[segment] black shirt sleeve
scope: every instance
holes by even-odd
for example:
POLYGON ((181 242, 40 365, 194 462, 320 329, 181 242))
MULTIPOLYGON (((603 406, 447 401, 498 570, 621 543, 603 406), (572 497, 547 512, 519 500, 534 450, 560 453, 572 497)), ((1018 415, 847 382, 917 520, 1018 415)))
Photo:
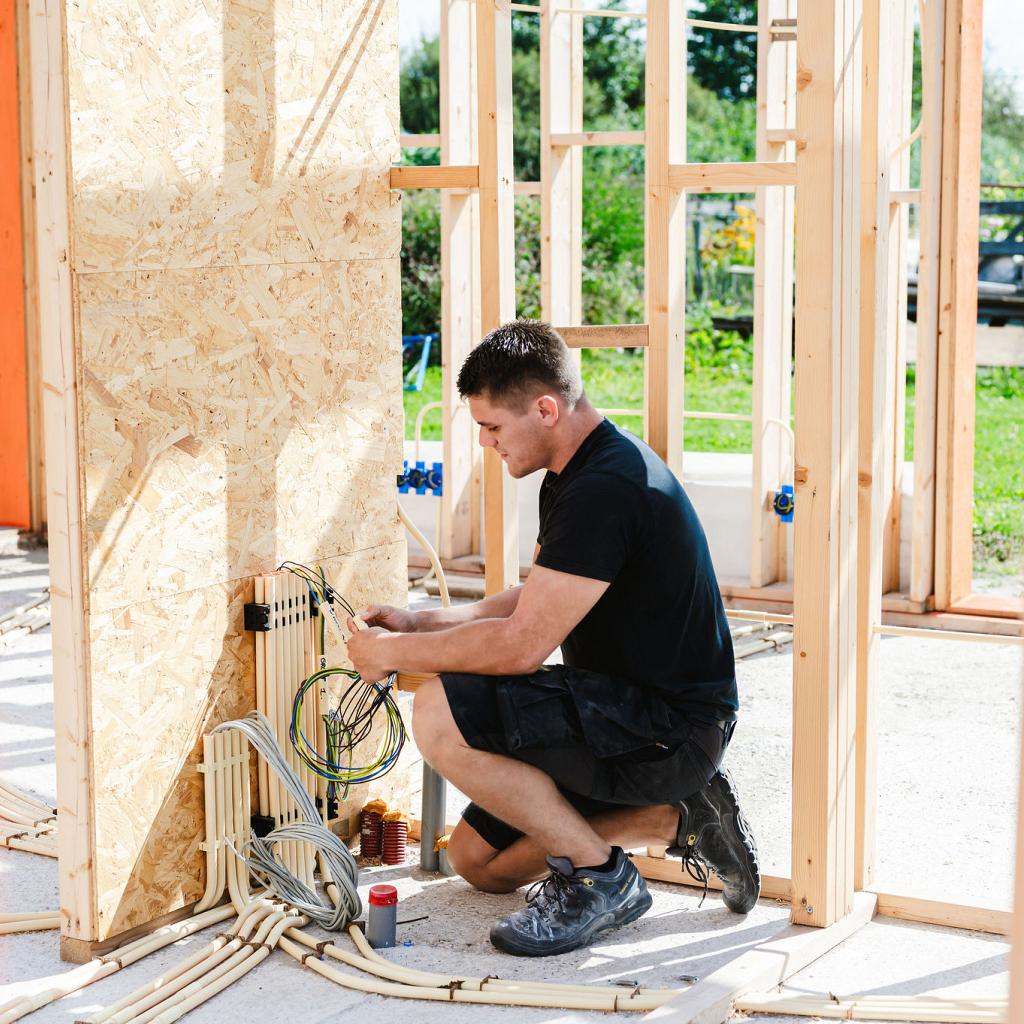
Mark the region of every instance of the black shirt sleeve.
POLYGON ((564 489, 548 495, 543 512, 537 565, 578 576, 610 582, 614 580, 637 543, 642 526, 643 498, 638 489, 621 478, 602 473, 583 473, 567 483, 564 489))

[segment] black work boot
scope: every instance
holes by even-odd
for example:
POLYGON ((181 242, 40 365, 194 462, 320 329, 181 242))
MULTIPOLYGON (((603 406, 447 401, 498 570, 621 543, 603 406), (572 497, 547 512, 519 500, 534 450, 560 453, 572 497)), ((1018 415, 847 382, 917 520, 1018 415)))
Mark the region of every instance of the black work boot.
POLYGON ((640 917, 651 907, 652 899, 642 877, 621 848, 613 847, 614 867, 609 871, 599 871, 592 868, 574 868, 568 858, 548 856, 546 860, 552 871, 550 876, 531 887, 527 894, 527 906, 500 920, 491 929, 490 940, 497 949, 518 956, 543 956, 564 953, 588 944, 600 933, 629 923, 640 917))
POLYGON ((709 867, 722 880, 724 904, 735 913, 746 914, 755 906, 760 890, 760 878, 756 847, 750 828, 739 808, 731 777, 725 772, 719 770, 704 789, 676 805, 681 812, 676 845, 669 847, 667 853, 682 857, 684 869, 696 880, 704 883, 706 896, 709 867))

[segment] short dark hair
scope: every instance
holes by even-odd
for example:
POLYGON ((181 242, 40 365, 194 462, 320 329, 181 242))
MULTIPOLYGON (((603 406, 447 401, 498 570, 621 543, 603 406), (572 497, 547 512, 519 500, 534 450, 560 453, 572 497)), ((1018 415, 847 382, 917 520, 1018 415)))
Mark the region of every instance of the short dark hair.
POLYGON ((551 325, 538 320, 518 319, 494 329, 470 353, 462 365, 456 384, 461 397, 479 396, 516 408, 521 408, 539 390, 550 388, 556 391, 571 408, 576 405, 583 393, 579 371, 566 343, 551 325))

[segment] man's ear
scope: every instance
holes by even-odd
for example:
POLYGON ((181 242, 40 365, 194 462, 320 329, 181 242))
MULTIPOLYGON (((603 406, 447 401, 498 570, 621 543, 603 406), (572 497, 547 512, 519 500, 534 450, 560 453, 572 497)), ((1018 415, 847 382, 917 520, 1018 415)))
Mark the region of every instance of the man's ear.
POLYGON ((560 416, 560 409, 557 400, 551 395, 545 394, 536 399, 538 409, 543 423, 548 426, 553 426, 557 423, 560 416))

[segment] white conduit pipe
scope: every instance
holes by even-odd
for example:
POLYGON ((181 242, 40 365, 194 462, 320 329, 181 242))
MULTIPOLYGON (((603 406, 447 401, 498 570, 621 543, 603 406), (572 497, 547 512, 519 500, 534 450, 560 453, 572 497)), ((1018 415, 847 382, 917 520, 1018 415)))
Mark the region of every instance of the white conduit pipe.
POLYGON ((426 552, 438 582, 442 607, 450 607, 450 597, 448 587, 440 561, 433 547, 422 533, 412 522, 399 504, 398 509, 400 519, 407 530, 426 552))
POLYGON ((620 1011, 624 1010, 645 1011, 654 1010, 679 993, 634 995, 630 992, 596 991, 585 993, 522 991, 517 992, 474 990, 454 986, 441 988, 406 984, 382 980, 377 977, 344 973, 317 959, 317 952, 306 952, 302 946, 282 936, 278 944, 281 949, 312 970, 348 989, 399 998, 492 1005, 526 1006, 605 1011, 620 1011))
MULTIPOLYGON (((531 981, 513 981, 488 977, 480 978, 441 974, 404 967, 392 963, 381 956, 371 947, 360 929, 350 925, 349 935, 359 952, 354 954, 331 943, 318 942, 297 928, 289 928, 284 935, 300 942, 307 947, 353 967, 386 979, 409 985, 430 988, 446 988, 454 986, 465 990, 519 992, 525 991, 570 994, 590 996, 606 994, 624 996, 622 992, 585 985, 531 981)), ((679 993, 674 989, 641 989, 639 994, 660 996, 667 1000, 679 993)))
POLYGON ((28 1014, 111 974, 180 939, 233 916, 236 912, 232 906, 226 905, 196 916, 186 921, 166 926, 109 954, 95 958, 88 963, 67 972, 34 980, 25 984, 31 994, 13 998, 0 1006, 0 1024, 11 1024, 28 1014))
POLYGON ((0 915, 0 934, 9 934, 56 929, 60 927, 61 920, 59 911, 47 911, 45 912, 31 912, 20 914, 6 914, 0 915))
POLYGON ((339 930, 360 914, 363 907, 358 892, 358 869, 350 850, 335 834, 324 827, 312 798, 288 763, 267 719, 257 711, 240 720, 223 723, 213 732, 236 730, 244 735, 266 761, 273 774, 279 777, 296 805, 298 820, 292 825, 283 826, 262 839, 252 838, 238 851, 247 867, 268 880, 271 888, 290 904, 298 908, 329 930, 339 930), (288 839, 318 852, 322 863, 326 863, 330 877, 337 888, 337 899, 333 907, 322 903, 311 886, 307 886, 274 855, 274 847, 288 839))

